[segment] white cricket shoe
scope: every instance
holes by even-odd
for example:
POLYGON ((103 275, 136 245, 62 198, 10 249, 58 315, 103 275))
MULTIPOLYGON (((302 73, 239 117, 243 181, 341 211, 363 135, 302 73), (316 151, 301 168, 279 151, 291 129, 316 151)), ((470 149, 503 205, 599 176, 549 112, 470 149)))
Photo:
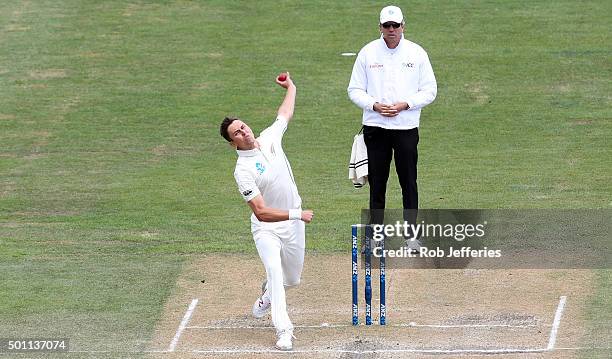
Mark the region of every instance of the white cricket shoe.
POLYGON ((260 297, 256 301, 253 305, 252 311, 254 318, 261 318, 267 314, 271 307, 271 302, 269 293, 267 289, 267 281, 264 281, 262 288, 262 293, 260 297))
POLYGON ((278 349, 284 351, 288 351, 292 350, 293 346, 292 345, 292 339, 296 338, 293 335, 293 330, 282 330, 278 332, 277 331, 277 335, 278 339, 275 346, 278 349))

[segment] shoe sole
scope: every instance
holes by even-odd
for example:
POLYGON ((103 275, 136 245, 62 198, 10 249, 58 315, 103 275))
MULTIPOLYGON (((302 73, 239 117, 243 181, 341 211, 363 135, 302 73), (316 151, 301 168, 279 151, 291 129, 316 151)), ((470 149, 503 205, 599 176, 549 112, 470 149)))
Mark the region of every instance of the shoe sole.
POLYGON ((262 318, 267 315, 270 311, 271 308, 267 308, 263 313, 259 315, 254 311, 252 311, 253 318, 254 317, 258 319, 262 318))
POLYGON ((265 313, 261 315, 257 315, 256 313, 252 313, 253 317, 257 319, 260 319, 264 317, 268 314, 268 311, 265 312, 265 313))
MULTIPOLYGON (((267 315, 270 310, 270 308, 268 308, 263 314, 259 315, 257 315, 253 310, 252 313, 253 317, 260 319, 267 315)), ((262 296, 264 292, 265 293, 267 282, 267 280, 263 280, 265 281, 262 283, 261 291, 262 289, 262 296)))

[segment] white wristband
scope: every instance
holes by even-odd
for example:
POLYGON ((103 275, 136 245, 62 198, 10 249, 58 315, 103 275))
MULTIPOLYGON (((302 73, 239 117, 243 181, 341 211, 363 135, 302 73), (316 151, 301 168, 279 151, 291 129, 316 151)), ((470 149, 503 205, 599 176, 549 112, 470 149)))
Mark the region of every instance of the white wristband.
POLYGON ((289 209, 289 220, 301 220, 302 215, 302 211, 299 209, 289 209))

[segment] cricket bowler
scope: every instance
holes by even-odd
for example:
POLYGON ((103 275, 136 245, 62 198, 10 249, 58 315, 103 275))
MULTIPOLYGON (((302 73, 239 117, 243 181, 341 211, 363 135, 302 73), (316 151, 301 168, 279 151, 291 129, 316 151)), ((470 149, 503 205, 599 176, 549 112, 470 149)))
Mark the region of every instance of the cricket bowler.
POLYGON ((310 223, 313 217, 313 211, 301 209, 302 203, 291 167, 282 147, 282 139, 294 112, 296 93, 296 87, 288 73, 283 73, 274 81, 286 91, 285 97, 277 112, 276 120, 256 138, 251 129, 245 122, 237 118, 226 117, 221 124, 220 133, 236 150, 238 156, 234 173, 235 179, 241 195, 253 212, 251 216, 251 229, 256 248, 266 270, 266 279, 262 286, 262 293, 253 305, 252 312, 255 317, 261 318, 271 309, 272 320, 277 336, 276 348, 280 350, 292 350, 293 325, 288 315, 286 305, 285 288, 299 285, 303 267, 305 247, 305 223, 310 223))

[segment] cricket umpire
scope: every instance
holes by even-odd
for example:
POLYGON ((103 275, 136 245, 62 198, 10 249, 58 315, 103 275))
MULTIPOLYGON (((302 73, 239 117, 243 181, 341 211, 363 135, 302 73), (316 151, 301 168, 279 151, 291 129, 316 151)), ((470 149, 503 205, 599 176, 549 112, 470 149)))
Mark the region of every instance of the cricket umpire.
POLYGON ((437 85, 433 70, 426 52, 422 47, 404 37, 405 20, 401 9, 395 6, 387 6, 380 11, 379 26, 381 37, 365 45, 360 51, 355 61, 348 87, 348 93, 350 100, 363 110, 362 124, 365 143, 367 147, 370 191, 369 207, 372 214, 371 223, 382 223, 386 197, 386 190, 392 157, 394 158, 397 173, 402 192, 403 208, 415 211, 406 211, 411 218, 403 218, 414 224, 418 207, 417 174, 417 147, 419 140, 419 125, 421 109, 435 100, 437 92, 437 85))

